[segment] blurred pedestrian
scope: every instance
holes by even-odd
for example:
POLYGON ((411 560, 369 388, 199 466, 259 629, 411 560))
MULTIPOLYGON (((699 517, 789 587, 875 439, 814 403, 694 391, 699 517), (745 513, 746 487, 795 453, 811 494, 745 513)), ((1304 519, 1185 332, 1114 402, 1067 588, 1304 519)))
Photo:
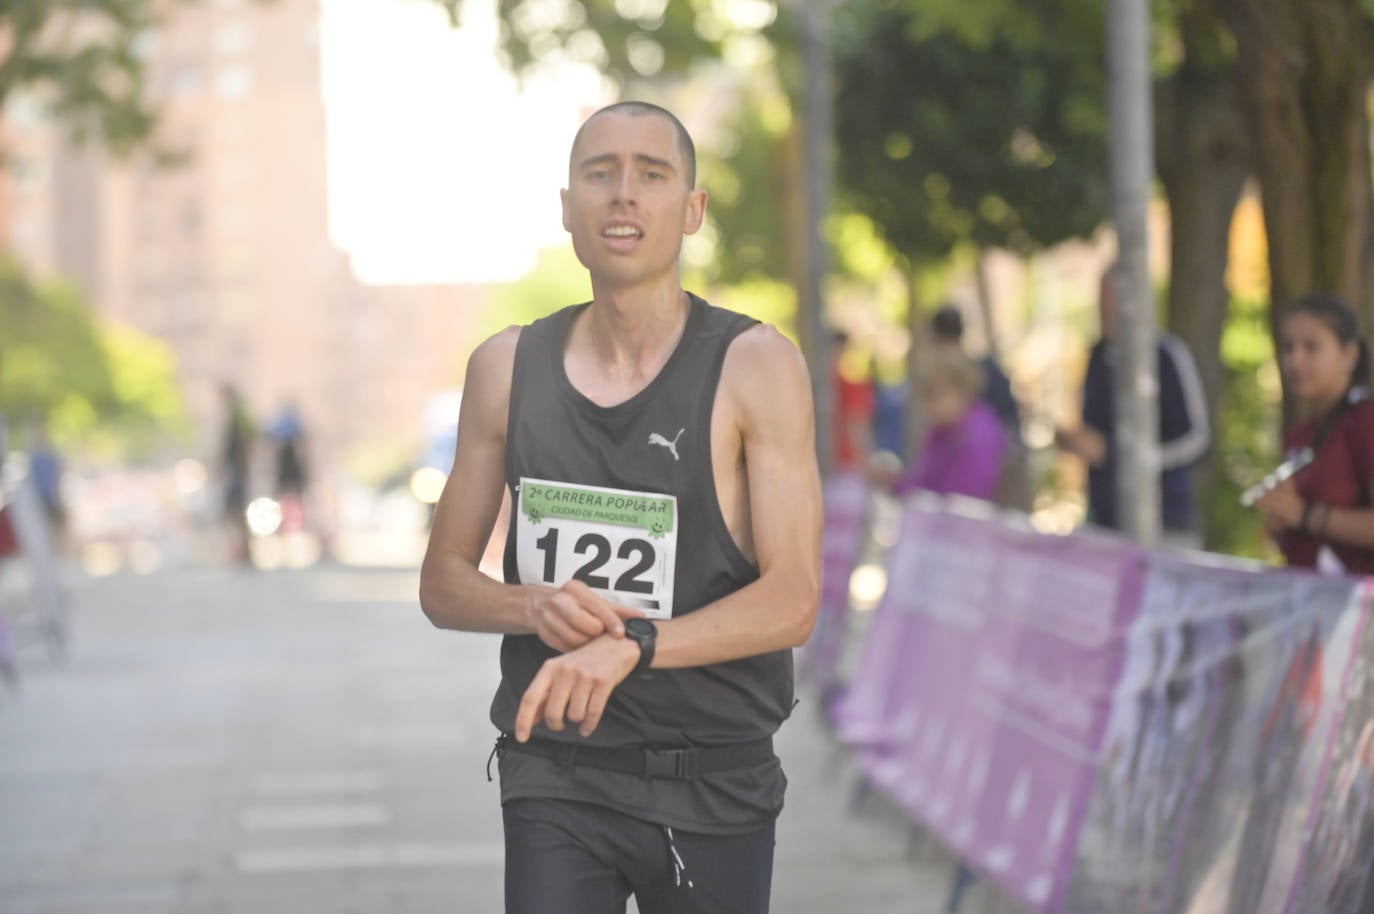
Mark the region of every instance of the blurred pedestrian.
POLYGON ((305 427, 297 406, 293 401, 286 401, 269 427, 267 435, 272 445, 275 489, 274 493, 281 507, 283 531, 292 532, 305 529, 305 496, 308 484, 307 439, 305 427))
POLYGON ((288 401, 283 406, 267 430, 274 452, 275 491, 278 496, 289 495, 300 496, 305 492, 308 480, 306 453, 307 438, 305 428, 298 409, 294 402, 288 401))
POLYGON ((984 375, 980 367, 959 348, 948 345, 936 345, 921 359, 916 382, 916 395, 920 398, 926 431, 915 461, 894 483, 894 493, 901 495, 920 489, 942 494, 956 494, 995 502, 999 492, 1008 442, 1008 435, 998 415, 981 396, 984 375))
POLYGON ((874 407, 872 429, 872 445, 874 453, 887 452, 900 460, 905 458, 908 449, 907 436, 908 385, 903 366, 899 361, 881 361, 874 358, 872 370, 874 407))
POLYGON ((59 544, 64 541, 67 515, 63 492, 64 460, 50 438, 46 424, 38 423, 34 427, 28 454, 30 472, 54 541, 59 544))
POLYGON ((231 563, 247 565, 250 561, 250 534, 246 514, 248 495, 250 453, 254 436, 254 424, 236 387, 229 383, 223 383, 220 390, 222 416, 218 458, 222 487, 222 521, 229 539, 228 551, 231 563))
POLYGON ((873 444, 873 428, 875 409, 873 381, 862 374, 862 369, 855 369, 852 341, 848 333, 837 329, 831 336, 831 379, 834 396, 833 430, 834 445, 832 470, 837 472, 861 469, 865 464, 873 444))
MULTIPOLYGON (((1156 343, 1158 388, 1161 521, 1164 543, 1181 548, 1201 548, 1200 520, 1191 470, 1209 451, 1212 439, 1205 394, 1193 355, 1183 341, 1168 332, 1160 332, 1156 343)), ((1092 348, 1083 385, 1081 426, 1057 430, 1055 440, 1060 448, 1076 455, 1088 465, 1088 521, 1104 528, 1120 529, 1117 507, 1119 466, 1115 428, 1116 414, 1113 346, 1117 328, 1116 265, 1111 266, 1101 277, 1099 299, 1100 339, 1092 348)))
POLYGON ((1284 433, 1285 450, 1290 456, 1307 447, 1313 451, 1312 463, 1265 494, 1256 504, 1289 565, 1327 568, 1363 575, 1374 574, 1374 509, 1370 486, 1374 479, 1374 403, 1370 399, 1370 355, 1351 306, 1337 296, 1318 293, 1303 297, 1285 309, 1279 329, 1279 363, 1288 390, 1296 406, 1296 417, 1284 433))
MULTIPOLYGON (((1015 430, 1015 437, 1019 439, 1021 408, 1016 398, 1009 378, 994 355, 990 352, 976 361, 983 376, 980 398, 990 406, 1008 431, 1015 430)), ((961 311, 951 303, 940 307, 932 317, 928 327, 931 340, 936 345, 942 344, 956 346, 964 350, 964 323, 961 311)))
MULTIPOLYGON (((993 353, 989 352, 975 361, 982 374, 980 399, 992 409, 1003 426, 1006 442, 998 487, 993 499, 1002 507, 1027 512, 1032 508, 1033 495, 1028 452, 1021 434, 1022 408, 1015 395, 1010 379, 993 353)), ((930 342, 935 346, 951 346, 967 353, 964 343, 964 325, 962 313, 955 305, 947 304, 938 309, 931 319, 928 329, 930 342)))

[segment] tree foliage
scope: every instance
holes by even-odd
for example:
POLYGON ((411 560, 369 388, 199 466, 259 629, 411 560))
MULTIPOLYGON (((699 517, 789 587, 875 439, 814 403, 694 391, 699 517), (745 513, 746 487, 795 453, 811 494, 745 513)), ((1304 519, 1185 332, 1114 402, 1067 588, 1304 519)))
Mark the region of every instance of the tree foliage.
POLYGON ((81 0, 19 0, 0 6, 0 34, 8 39, 7 53, 0 67, 0 106, 20 89, 33 93, 81 139, 94 132, 117 150, 126 150, 149 136, 155 124, 155 115, 144 97, 144 63, 137 43, 154 22, 154 4, 148 0, 103 0, 94 3, 81 0))
POLYGON ((845 201, 870 216, 897 249, 912 259, 943 258, 962 243, 1026 252, 1072 237, 1089 235, 1108 214, 1105 113, 1101 76, 1069 40, 1032 44, 997 31, 983 34, 977 46, 952 31, 923 32, 920 18, 901 5, 865 2, 845 5, 836 50, 836 131, 839 153, 838 177, 845 201))
POLYGON ((157 124, 157 113, 146 97, 145 44, 155 26, 179 4, 190 0, 8 0, 0 4, 0 109, 20 90, 29 94, 66 125, 74 139, 100 138, 116 153, 128 152, 151 137, 157 124))
POLYGON ((1254 150, 1254 168, 1261 187, 1268 233, 1272 301, 1278 307, 1315 289, 1334 291, 1364 306, 1366 319, 1374 318, 1374 275, 1368 259, 1374 244, 1374 186, 1371 182, 1369 93, 1374 74, 1374 23, 1367 6, 1351 0, 1307 0, 1299 4, 1272 3, 1265 0, 1213 0, 1235 44, 1241 102, 1254 150))
POLYGON ((702 145, 701 185, 709 190, 708 220, 715 234, 716 261, 711 279, 731 284, 757 277, 784 278, 789 275, 788 250, 789 223, 795 223, 801 214, 789 211, 790 193, 799 182, 800 154, 789 103, 778 87, 746 91, 736 112, 723 124, 711 146, 702 145))
MULTIPOLYGON (((498 0, 497 9, 501 31, 501 45, 511 69, 518 74, 554 55, 596 66, 601 72, 622 84, 636 78, 683 72, 696 60, 719 57, 724 43, 737 28, 724 3, 713 3, 708 0, 570 0, 553 4, 540 0, 498 0)), ((436 0, 449 14, 454 25, 460 25, 467 0, 436 0)))
POLYGON ((590 300, 591 290, 587 272, 579 263, 571 244, 542 250, 533 269, 522 279, 494 288, 481 310, 477 331, 478 338, 483 339, 510 325, 524 325, 566 306, 590 300))
POLYGON ((126 326, 100 324, 74 288, 62 283, 36 284, 14 261, 0 261, 0 338, 5 342, 0 354, 0 414, 19 427, 38 420, 51 426, 55 434, 70 440, 99 431, 135 448, 175 429, 182 417, 182 406, 176 381, 174 358, 166 345, 126 326))

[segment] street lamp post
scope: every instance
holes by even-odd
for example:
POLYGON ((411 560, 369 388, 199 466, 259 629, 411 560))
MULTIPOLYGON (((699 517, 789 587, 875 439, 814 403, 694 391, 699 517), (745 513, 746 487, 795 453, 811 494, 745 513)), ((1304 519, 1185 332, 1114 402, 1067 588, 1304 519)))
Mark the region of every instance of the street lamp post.
POLYGON ((1116 275, 1117 327, 1113 342, 1118 514, 1123 530, 1148 546, 1157 543, 1160 527, 1160 495, 1156 321, 1149 271, 1148 206, 1153 179, 1153 137, 1150 65, 1150 0, 1109 0, 1107 29, 1111 188, 1119 251, 1116 275))
POLYGON ((831 346, 824 322, 823 282, 829 267, 829 250, 823 231, 823 222, 830 206, 833 180, 833 95, 829 21, 832 8, 830 0, 802 0, 801 16, 805 70, 804 158, 807 189, 807 288, 799 291, 798 327, 803 350, 808 357, 815 404, 817 451, 823 471, 829 471, 832 462, 831 429, 834 419, 833 386, 830 381, 831 346))

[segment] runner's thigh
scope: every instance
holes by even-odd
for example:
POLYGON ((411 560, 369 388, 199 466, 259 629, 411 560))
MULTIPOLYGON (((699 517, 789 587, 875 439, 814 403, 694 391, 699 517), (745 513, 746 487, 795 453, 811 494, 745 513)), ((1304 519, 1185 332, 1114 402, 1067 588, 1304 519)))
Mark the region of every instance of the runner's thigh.
POLYGON ((523 799, 510 801, 503 805, 506 856, 505 869, 506 914, 624 914, 630 886, 614 866, 607 863, 598 853, 597 828, 579 817, 578 805, 549 800, 523 799))
POLYGON ((664 865, 647 872, 635 872, 634 891, 640 914, 765 914, 769 911, 776 827, 772 825, 759 831, 743 835, 706 835, 673 830, 670 842, 666 831, 661 829, 664 865))

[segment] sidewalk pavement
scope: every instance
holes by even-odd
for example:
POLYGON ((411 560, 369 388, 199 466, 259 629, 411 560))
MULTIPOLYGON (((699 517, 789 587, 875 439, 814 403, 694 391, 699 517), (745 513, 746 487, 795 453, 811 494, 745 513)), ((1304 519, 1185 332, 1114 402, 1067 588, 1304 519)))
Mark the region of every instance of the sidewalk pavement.
MULTIPOLYGON (((494 734, 485 716, 497 673, 497 638, 435 631, 416 604, 417 572, 324 568, 307 571, 262 573, 200 569, 72 581, 75 599, 69 657, 59 664, 38 647, 21 645, 19 690, 0 689, 0 912, 7 914, 276 914, 501 911, 502 851, 498 793, 483 772, 494 734)), ((779 734, 779 748, 791 782, 778 836, 773 911, 779 914, 931 914, 943 910, 951 864, 929 843, 912 854, 909 828, 876 797, 856 813, 850 809, 855 774, 821 727, 812 695, 779 734)), ((963 910, 980 914, 988 905, 975 895, 963 910)))

